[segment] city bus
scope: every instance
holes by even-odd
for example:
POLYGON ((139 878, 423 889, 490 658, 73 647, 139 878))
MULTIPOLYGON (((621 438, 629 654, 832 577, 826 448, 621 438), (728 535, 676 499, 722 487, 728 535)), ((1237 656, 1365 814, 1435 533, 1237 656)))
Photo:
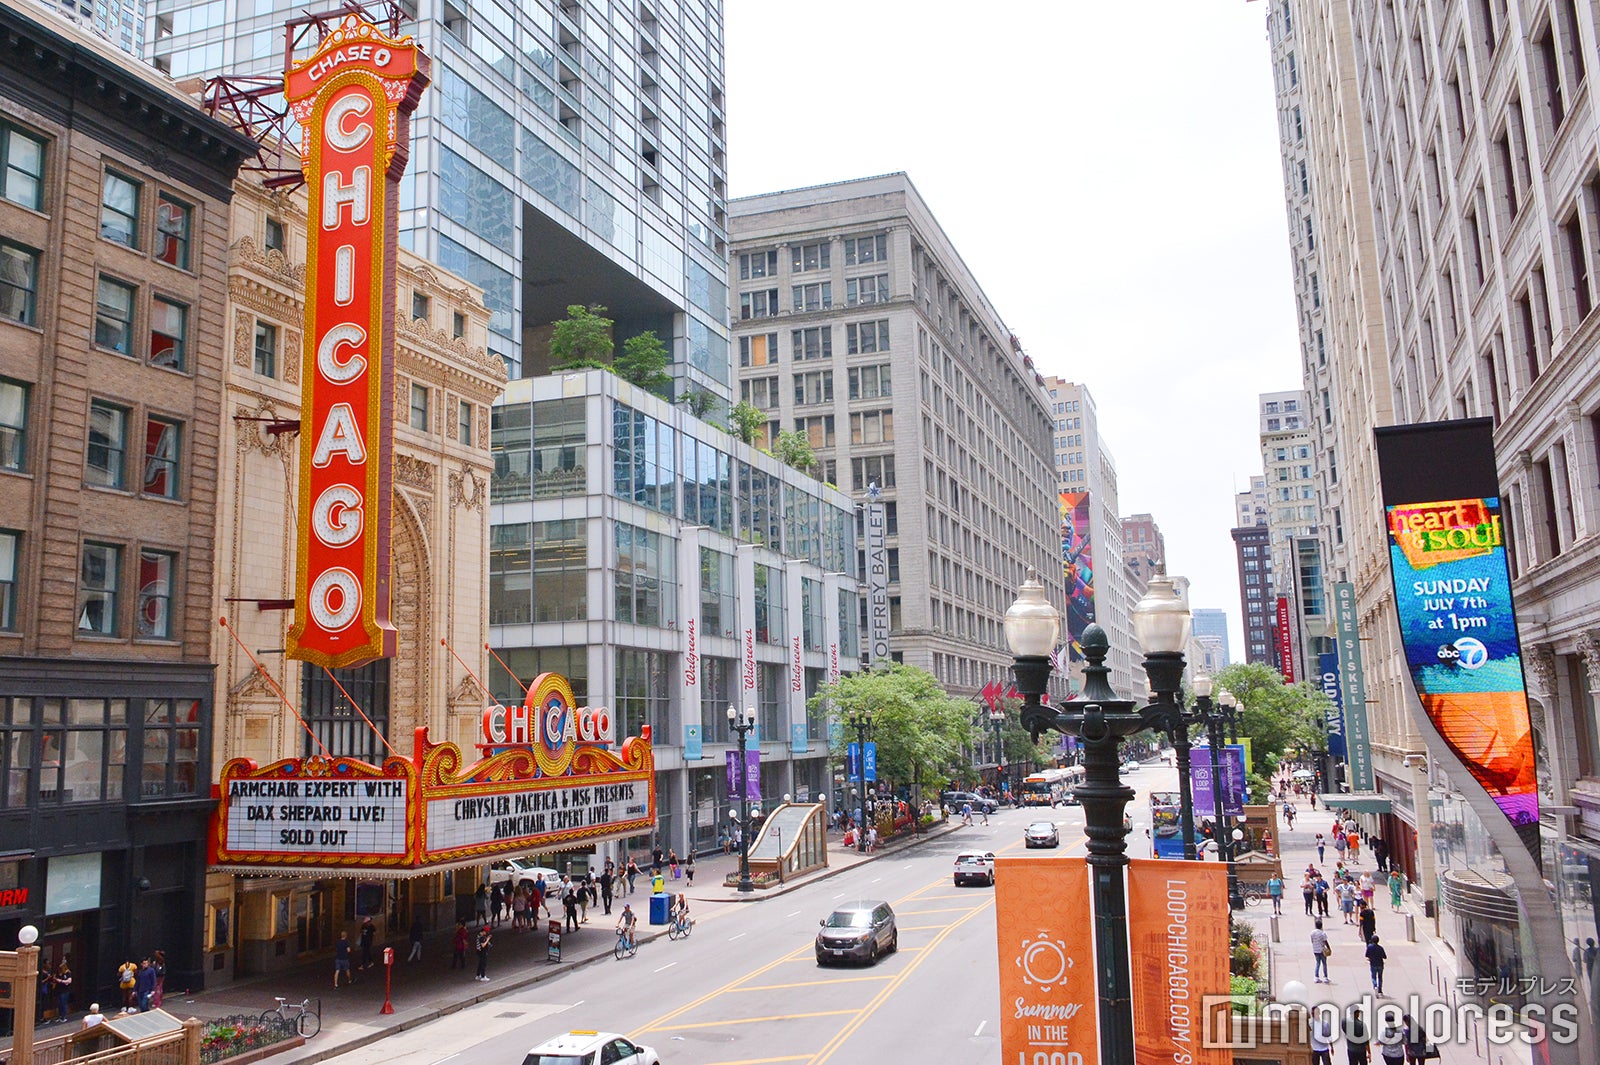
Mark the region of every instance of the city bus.
POLYGON ((1182 858, 1184 853, 1182 836, 1180 796, 1179 792, 1152 791, 1149 798, 1152 824, 1152 844, 1153 856, 1157 858, 1182 858))
POLYGON ((1052 806, 1062 803, 1077 803, 1071 789, 1083 781, 1084 771, 1082 766, 1045 769, 1024 779, 1021 790, 1021 803, 1026 806, 1052 806))

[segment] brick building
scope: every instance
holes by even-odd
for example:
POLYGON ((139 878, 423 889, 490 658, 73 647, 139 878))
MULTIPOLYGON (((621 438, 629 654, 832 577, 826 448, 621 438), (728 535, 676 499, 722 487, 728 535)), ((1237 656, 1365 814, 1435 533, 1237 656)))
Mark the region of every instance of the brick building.
POLYGON ((46 8, 0 0, 0 803, 0 885, 26 890, 21 904, 0 910, 0 941, 11 943, 23 922, 39 926, 45 964, 71 964, 81 1004, 109 986, 117 960, 164 948, 175 986, 196 986, 209 792, 208 744, 212 721, 212 595, 230 183, 254 143, 207 116, 163 78, 46 8))

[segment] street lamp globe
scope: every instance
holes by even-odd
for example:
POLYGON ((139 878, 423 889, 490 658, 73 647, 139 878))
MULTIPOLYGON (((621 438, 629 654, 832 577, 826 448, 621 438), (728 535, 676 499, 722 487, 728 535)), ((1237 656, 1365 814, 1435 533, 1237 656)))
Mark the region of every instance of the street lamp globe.
POLYGON ((1004 619, 1004 631, 1012 656, 1039 658, 1048 656, 1054 651, 1059 638, 1061 617, 1059 612, 1045 597, 1045 590, 1035 571, 1030 568, 1016 599, 1007 610, 1004 619))
POLYGON ((1231 834, 1232 838, 1236 843, 1241 842, 1244 838, 1244 834, 1243 830, 1239 828, 1233 829, 1231 834))
POLYGON ((37 928, 29 923, 18 930, 18 940, 20 945, 25 946, 31 946, 37 941, 39 933, 37 928))
POLYGON ((735 707, 730 704, 726 710, 726 715, 730 723, 734 722, 738 718, 738 713, 735 707))
POLYGON ((1218 698, 1219 703, 1225 708, 1231 710, 1238 705, 1237 697, 1229 690, 1225 688, 1220 690, 1218 698))
POLYGON ((1182 652, 1187 644, 1190 632, 1191 616, 1188 607, 1176 591, 1172 579, 1164 574, 1156 574, 1150 578, 1148 589, 1134 609, 1133 622, 1136 636, 1146 654, 1182 652))
POLYGON ((1192 683, 1192 689, 1195 696, 1202 698, 1211 697, 1213 690, 1213 679, 1207 675, 1201 674, 1195 677, 1192 683))

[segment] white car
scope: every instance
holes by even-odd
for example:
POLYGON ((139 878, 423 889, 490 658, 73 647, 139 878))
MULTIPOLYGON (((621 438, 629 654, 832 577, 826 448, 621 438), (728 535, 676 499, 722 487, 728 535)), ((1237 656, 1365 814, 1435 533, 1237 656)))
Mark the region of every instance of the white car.
POLYGON ((1141 770, 1143 766, 1141 762, 1134 759, 1129 759, 1122 767, 1123 772, 1133 772, 1141 770))
POLYGON ((532 885, 538 876, 542 875, 547 885, 560 883, 561 874, 557 870, 537 865, 532 859, 525 857, 512 857, 498 859, 491 863, 487 871, 486 882, 490 884, 508 883, 514 886, 523 885, 532 885))
POLYGON ((554 1037, 532 1048, 525 1057, 523 1065, 660 1065, 660 1059, 654 1049, 634 1043, 618 1034, 586 1030, 575 1030, 554 1037))
POLYGON ((969 852, 957 856, 954 865, 954 884, 959 885, 972 881, 990 886, 994 885, 994 854, 990 852, 969 852))

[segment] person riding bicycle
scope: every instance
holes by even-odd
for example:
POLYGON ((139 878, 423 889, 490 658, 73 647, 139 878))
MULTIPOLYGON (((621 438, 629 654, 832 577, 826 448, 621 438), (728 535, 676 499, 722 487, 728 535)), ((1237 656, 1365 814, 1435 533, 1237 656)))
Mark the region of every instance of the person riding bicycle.
POLYGON ((685 893, 680 892, 674 898, 671 906, 670 917, 675 926, 681 929, 687 928, 690 922, 689 911, 689 905, 685 893))
POLYGON ((623 937, 625 945, 631 949, 634 945, 634 933, 638 918, 631 908, 631 904, 624 904, 617 926, 618 934, 623 937))

